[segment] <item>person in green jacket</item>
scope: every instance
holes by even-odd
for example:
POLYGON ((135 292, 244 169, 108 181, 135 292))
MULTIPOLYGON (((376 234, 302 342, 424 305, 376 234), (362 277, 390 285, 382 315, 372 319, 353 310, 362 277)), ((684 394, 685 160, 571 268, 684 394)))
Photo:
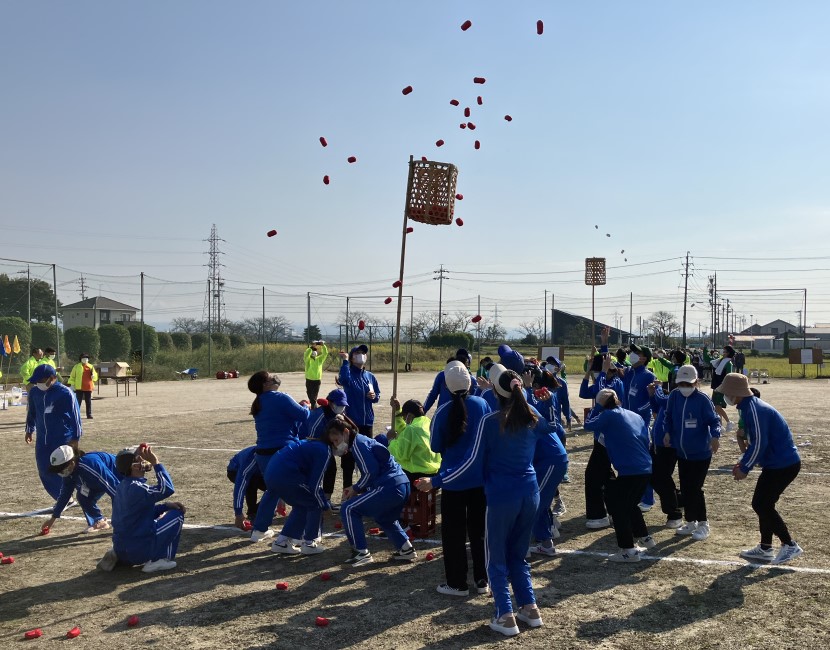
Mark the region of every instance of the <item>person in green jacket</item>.
POLYGON ((401 466, 411 483, 420 478, 433 476, 438 472, 441 462, 441 456, 430 449, 430 418, 425 415, 422 404, 416 400, 408 400, 401 406, 394 397, 390 403, 396 414, 400 408, 401 417, 406 421, 406 426, 399 435, 392 431, 388 431, 389 447, 389 452, 401 466))
POLYGON ((304 360, 306 387, 307 395, 312 409, 316 408, 317 404, 317 399, 321 384, 323 366, 328 356, 328 349, 324 341, 318 340, 312 342, 304 352, 304 360))
POLYGON ((30 386, 29 380, 36 367, 40 364, 44 354, 42 349, 38 348, 32 348, 30 358, 20 367, 20 374, 22 382, 28 386, 30 386))

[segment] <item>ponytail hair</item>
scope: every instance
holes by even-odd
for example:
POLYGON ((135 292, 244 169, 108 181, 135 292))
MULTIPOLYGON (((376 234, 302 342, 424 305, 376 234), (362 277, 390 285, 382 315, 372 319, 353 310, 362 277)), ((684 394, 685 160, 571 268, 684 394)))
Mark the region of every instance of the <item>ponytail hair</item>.
POLYGON ((447 442, 447 447, 452 447, 462 436, 466 430, 467 424, 467 411, 465 399, 468 391, 457 391, 452 394, 452 401, 449 408, 447 424, 449 431, 447 442))
POLYGON ((512 371, 505 371, 498 378, 499 388, 496 392, 501 406, 501 430, 510 433, 516 433, 527 427, 534 427, 538 421, 538 417, 531 409, 526 400, 521 380, 518 374, 512 371), (510 396, 504 396, 505 391, 510 396))
POLYGON ((250 415, 256 417, 261 409, 260 396, 264 391, 264 387, 270 378, 270 373, 264 369, 253 374, 248 381, 248 389, 257 396, 252 403, 250 411, 250 415))

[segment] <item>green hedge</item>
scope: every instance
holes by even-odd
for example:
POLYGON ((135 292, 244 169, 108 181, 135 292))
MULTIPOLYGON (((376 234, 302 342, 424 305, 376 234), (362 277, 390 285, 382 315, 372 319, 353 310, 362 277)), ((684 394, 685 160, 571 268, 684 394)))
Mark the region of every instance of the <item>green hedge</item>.
POLYGON ((192 350, 196 350, 203 347, 207 349, 208 341, 208 335, 204 333, 196 333, 191 336, 191 340, 192 350))
POLYGON ((43 322, 36 322, 31 324, 31 335, 32 347, 38 347, 45 350, 45 348, 50 347, 57 350, 59 346, 62 353, 66 345, 65 344, 62 334, 59 341, 59 331, 54 324, 43 322))
POLYGON ((174 343, 170 334, 166 332, 157 332, 158 341, 159 345, 159 350, 169 351, 175 349, 174 343))
POLYGON ((192 346, 191 338, 190 334, 183 332, 173 332, 170 336, 176 350, 181 351, 192 351, 192 346))
POLYGON ((230 344, 232 349, 239 349, 243 348, 247 346, 247 342, 246 338, 242 335, 236 334, 230 334, 230 344))
POLYGON ((100 360, 109 362, 116 361, 128 361, 131 357, 131 337, 129 332, 124 326, 117 324, 106 324, 99 327, 98 331, 101 345, 100 350, 100 360))
POLYGON ((211 338, 213 342, 214 349, 223 351, 231 349, 231 341, 229 335, 225 333, 219 332, 215 332, 211 334, 211 338))
MULTIPOLYGON (((154 327, 144 324, 144 360, 150 362, 154 360, 159 350, 159 342, 157 333, 154 327)), ((127 326, 131 339, 131 345, 133 354, 142 350, 142 326, 139 322, 127 326)))
POLYGON ((473 350, 474 339, 474 335, 463 332, 455 332, 453 333, 432 334, 429 338, 428 345, 435 348, 465 348, 469 350, 473 350))
POLYGON ((0 320, 0 344, 2 344, 3 339, 6 335, 11 346, 13 344, 15 336, 17 336, 20 348, 20 353, 12 356, 12 367, 20 367, 30 356, 32 344, 32 334, 30 325, 24 320, 18 317, 2 317, 0 320))
POLYGON ((81 326, 68 329, 65 333, 66 349, 67 357, 71 360, 76 361, 79 357, 81 353, 88 353, 93 360, 99 358, 100 348, 100 339, 98 331, 94 328, 81 326))

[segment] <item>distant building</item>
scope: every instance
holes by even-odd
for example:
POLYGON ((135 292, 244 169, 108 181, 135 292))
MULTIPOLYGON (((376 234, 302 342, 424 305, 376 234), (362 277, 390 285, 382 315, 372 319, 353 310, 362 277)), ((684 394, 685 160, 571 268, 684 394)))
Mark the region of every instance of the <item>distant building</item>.
POLYGON ((101 325, 120 323, 127 325, 137 320, 136 316, 138 309, 129 305, 101 296, 62 306, 62 317, 64 330, 83 326, 97 329, 101 325))
MULTIPOLYGON (((544 337, 554 345, 583 346, 591 340, 592 320, 588 318, 560 310, 553 309, 553 322, 548 323, 548 336, 544 337)), ((610 327, 609 346, 627 345, 631 342, 632 338, 629 332, 612 327, 610 327)), ((607 324, 597 321, 594 328, 595 336, 595 345, 599 346, 600 332, 607 324)))
POLYGON ((782 337, 786 331, 792 334, 800 334, 799 327, 780 319, 776 319, 764 325, 755 324, 739 333, 742 335, 756 336, 769 335, 777 337, 782 337))

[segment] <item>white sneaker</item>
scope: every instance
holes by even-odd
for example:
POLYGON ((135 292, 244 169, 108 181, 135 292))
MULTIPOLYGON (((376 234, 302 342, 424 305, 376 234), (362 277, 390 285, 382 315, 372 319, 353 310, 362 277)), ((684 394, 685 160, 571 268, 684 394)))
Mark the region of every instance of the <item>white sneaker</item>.
POLYGON ((490 587, 488 582, 485 578, 476 582, 476 589, 478 594, 483 595, 490 595, 491 593, 490 587))
POLYGON ((509 637, 519 635, 519 630, 514 615, 511 613, 502 616, 497 619, 493 618, 489 624, 491 629, 509 637))
POLYGON ((543 626, 543 621, 539 610, 537 606, 528 606, 526 605, 519 609, 519 611, 515 613, 515 618, 523 622, 533 628, 537 628, 543 626))
POLYGON ((91 526, 86 529, 85 533, 89 534, 101 531, 110 529, 111 527, 106 519, 100 519, 91 526))
POLYGON ((763 549, 760 544, 752 549, 741 550, 740 556, 747 559, 755 561, 771 561, 777 556, 772 548, 767 549, 763 549))
POLYGON ((552 512, 555 517, 561 517, 568 511, 562 499, 557 499, 554 504, 552 512))
POLYGON ((710 529, 708 521, 698 522, 697 528, 692 534, 692 539, 699 541, 708 538, 710 534, 710 529))
POLYGON ((148 573, 167 570, 175 568, 177 565, 176 561, 165 559, 158 559, 158 560, 146 562, 142 568, 142 572, 148 573))
POLYGON ((638 543, 647 549, 650 549, 655 547, 657 543, 651 535, 646 536, 638 539, 638 543))
POLYGON ((302 553, 301 549, 293 544, 287 542, 279 543, 276 541, 274 541, 271 546, 272 552, 279 554, 295 555, 302 553))
POLYGON ((641 559, 639 548, 634 548, 632 549, 621 549, 620 552, 609 556, 608 560, 612 562, 623 563, 630 563, 639 562, 641 559))
POLYGON ((648 512, 652 509, 653 505, 642 502, 641 501, 638 505, 639 510, 644 513, 648 512))
POLYGON ((252 542, 258 542, 267 540, 272 538, 275 536, 275 532, 271 529, 267 529, 266 531, 259 531, 254 529, 251 534, 250 538, 252 542))
POLYGON ((469 589, 459 589, 453 588, 445 583, 440 585, 436 589, 437 592, 446 595, 461 597, 469 596, 469 589))
POLYGON ((675 529, 680 528, 683 524, 683 519, 667 519, 665 526, 666 528, 675 529))
POLYGON ((307 555, 311 555, 323 553, 325 549, 322 545, 317 543, 315 540, 311 542, 305 542, 300 546, 300 550, 301 554, 307 555))
POLYGON ((598 519, 586 519, 585 526, 590 529, 601 529, 612 525, 608 516, 598 519))
POLYGON ((725 431, 726 432, 728 433, 733 431, 736 429, 735 424, 731 421, 729 421, 726 426, 725 431))
POLYGON ((561 528, 561 522, 557 516, 553 514, 552 519, 552 526, 558 530, 561 528))
POLYGON ((538 544, 531 545, 529 549, 529 553, 537 554, 552 557, 556 555, 556 550, 554 546, 549 547, 545 547, 540 543, 536 543, 538 544))
POLYGON ((782 544, 781 548, 775 558, 769 563, 773 565, 783 564, 800 556, 803 554, 803 550, 794 540, 791 545, 782 544))
POLYGON ((697 521, 691 521, 680 527, 676 531, 676 535, 692 535, 696 531, 697 527, 697 521))

